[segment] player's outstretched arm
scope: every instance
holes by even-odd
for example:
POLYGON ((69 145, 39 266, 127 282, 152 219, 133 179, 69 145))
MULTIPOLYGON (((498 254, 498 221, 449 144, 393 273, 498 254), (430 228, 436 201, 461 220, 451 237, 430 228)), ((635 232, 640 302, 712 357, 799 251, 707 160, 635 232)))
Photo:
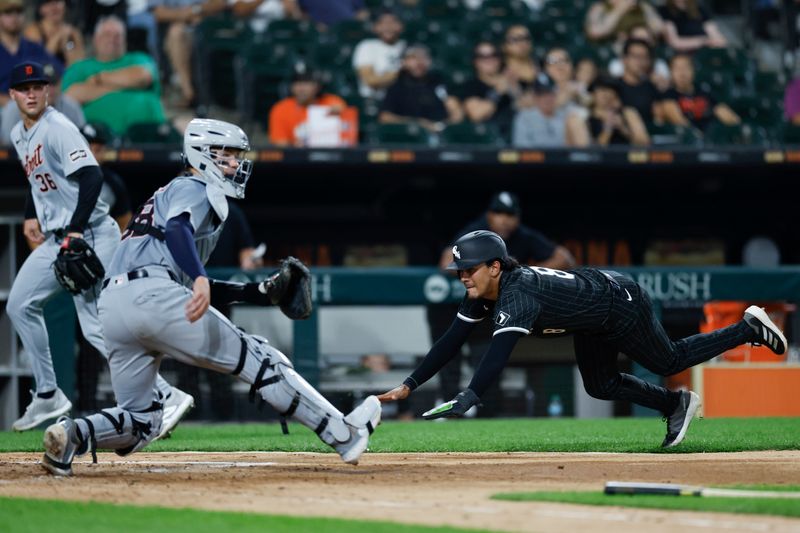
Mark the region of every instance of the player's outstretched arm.
POLYGON ((378 400, 383 403, 387 403, 391 402, 406 399, 410 395, 411 391, 410 386, 403 384, 387 392, 377 396, 378 400))
POLYGON ((193 238, 194 230, 191 224, 189 213, 184 212, 180 215, 173 217, 167 221, 164 233, 165 241, 172 256, 179 268, 194 281, 192 297, 185 305, 187 320, 194 322, 203 316, 210 304, 211 298, 210 284, 206 273, 198 254, 193 238))

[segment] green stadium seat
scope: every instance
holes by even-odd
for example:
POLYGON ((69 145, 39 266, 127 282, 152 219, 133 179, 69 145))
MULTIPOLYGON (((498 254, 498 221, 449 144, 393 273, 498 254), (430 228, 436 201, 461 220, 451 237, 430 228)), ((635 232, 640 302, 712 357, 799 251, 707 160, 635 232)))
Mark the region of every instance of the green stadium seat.
POLYGON ((763 127, 772 128, 778 125, 782 121, 783 113, 781 107, 781 101, 772 96, 741 96, 731 100, 729 105, 744 121, 753 123, 763 127))
POLYGON ((695 53, 695 62, 698 71, 721 71, 729 74, 738 82, 744 82, 748 77, 750 72, 754 70, 751 60, 743 50, 732 48, 702 48, 695 53))
POLYGON ((403 123, 399 124, 379 124, 376 129, 375 133, 377 144, 396 145, 421 146, 428 146, 430 143, 430 136, 426 130, 417 124, 413 123, 403 123))
POLYGON ((648 123, 646 126, 653 146, 695 146, 700 144, 700 137, 694 128, 674 125, 670 124, 660 124, 648 123))
POLYGON ((281 44, 290 46, 300 53, 304 53, 313 47, 319 40, 319 35, 314 25, 308 21, 302 21, 286 19, 272 21, 269 26, 261 38, 265 46, 268 47, 281 44))
POLYGON ((467 20, 460 28, 466 42, 473 45, 482 40, 498 43, 502 41, 505 30, 508 24, 504 20, 493 19, 487 20, 481 19, 467 20))
POLYGON ((152 122, 131 124, 125 133, 125 138, 128 144, 169 144, 175 145, 183 143, 183 137, 170 123, 153 123, 152 122))
POLYGON ((766 129, 758 125, 744 123, 739 125, 724 125, 714 120, 706 130, 704 138, 704 144, 714 146, 744 145, 761 146, 769 145, 770 137, 766 129))
POLYGON ((429 20, 449 20, 458 21, 463 19, 466 13, 466 9, 460 0, 421 0, 419 7, 421 18, 429 20))
POLYGON ((700 69, 696 71, 695 85, 701 90, 712 95, 718 101, 727 103, 735 94, 741 91, 736 87, 734 78, 730 73, 722 71, 716 71, 700 69))
POLYGON ((239 81, 236 94, 237 109, 243 117, 256 121, 263 125, 267 124, 269 111, 272 106, 276 102, 288 94, 288 83, 298 59, 294 49, 286 45, 277 45, 267 49, 262 45, 255 45, 245 49, 240 56, 236 58, 235 66, 236 76, 239 81))
POLYGON ((494 20, 509 22, 517 21, 529 18, 530 12, 527 5, 520 0, 484 0, 480 7, 478 19, 485 21, 494 20))
POLYGON ((503 143, 502 137, 494 126, 489 124, 478 124, 468 121, 464 121, 463 123, 448 125, 442 133, 441 138, 441 144, 446 145, 471 145, 494 146, 501 146, 503 143))
POLYGON ((197 85, 197 94, 198 102, 205 105, 214 104, 225 106, 234 101, 236 92, 236 78, 234 74, 234 57, 254 39, 246 21, 229 16, 220 16, 205 18, 197 27, 194 33, 194 52, 193 59, 196 78, 201 81, 197 85))
POLYGON ((787 145, 800 145, 800 126, 792 124, 793 123, 783 122, 780 127, 780 141, 787 145))
POLYGON ((374 37, 369 24, 365 22, 357 20, 344 20, 333 26, 329 31, 334 43, 330 44, 337 44, 341 46, 346 45, 350 45, 354 46, 364 39, 374 37))

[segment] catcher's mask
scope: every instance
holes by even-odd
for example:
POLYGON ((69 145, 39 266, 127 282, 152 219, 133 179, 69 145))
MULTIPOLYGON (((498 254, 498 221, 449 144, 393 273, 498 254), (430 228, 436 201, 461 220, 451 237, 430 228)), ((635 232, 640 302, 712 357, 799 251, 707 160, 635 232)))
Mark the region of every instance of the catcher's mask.
POLYGON ((218 120, 196 118, 189 123, 184 134, 184 157, 187 164, 196 170, 204 181, 220 188, 226 196, 244 199, 246 184, 252 172, 252 161, 245 157, 250 148, 248 137, 241 128, 233 124, 218 120), (228 160, 232 157, 236 159, 237 164, 234 169, 228 160))

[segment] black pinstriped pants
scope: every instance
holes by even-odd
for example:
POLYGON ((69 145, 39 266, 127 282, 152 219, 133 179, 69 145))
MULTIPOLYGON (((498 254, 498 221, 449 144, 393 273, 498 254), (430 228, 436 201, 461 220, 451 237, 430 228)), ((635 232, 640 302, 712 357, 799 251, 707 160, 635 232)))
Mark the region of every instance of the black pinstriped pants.
POLYGON ((619 371, 617 367, 618 352, 623 352, 631 359, 652 372, 662 376, 669 376, 708 360, 729 349, 754 340, 755 334, 751 327, 743 321, 717 331, 695 335, 675 341, 670 340, 660 322, 656 319, 649 296, 632 280, 621 277, 616 280, 620 285, 612 287, 613 305, 605 332, 575 334, 574 343, 577 362, 586 391, 593 397, 608 400, 626 400, 670 415, 677 406, 679 394, 619 371))

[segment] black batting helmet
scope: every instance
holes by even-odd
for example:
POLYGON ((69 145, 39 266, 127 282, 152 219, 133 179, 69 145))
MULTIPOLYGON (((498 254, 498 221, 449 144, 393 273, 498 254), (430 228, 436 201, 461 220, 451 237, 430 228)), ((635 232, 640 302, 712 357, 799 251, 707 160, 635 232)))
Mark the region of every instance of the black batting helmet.
POLYGON ((508 255, 505 243, 499 235, 491 231, 485 230, 479 230, 464 235, 455 242, 452 251, 455 260, 446 267, 449 270, 464 270, 495 259, 504 260, 508 259, 508 255))

